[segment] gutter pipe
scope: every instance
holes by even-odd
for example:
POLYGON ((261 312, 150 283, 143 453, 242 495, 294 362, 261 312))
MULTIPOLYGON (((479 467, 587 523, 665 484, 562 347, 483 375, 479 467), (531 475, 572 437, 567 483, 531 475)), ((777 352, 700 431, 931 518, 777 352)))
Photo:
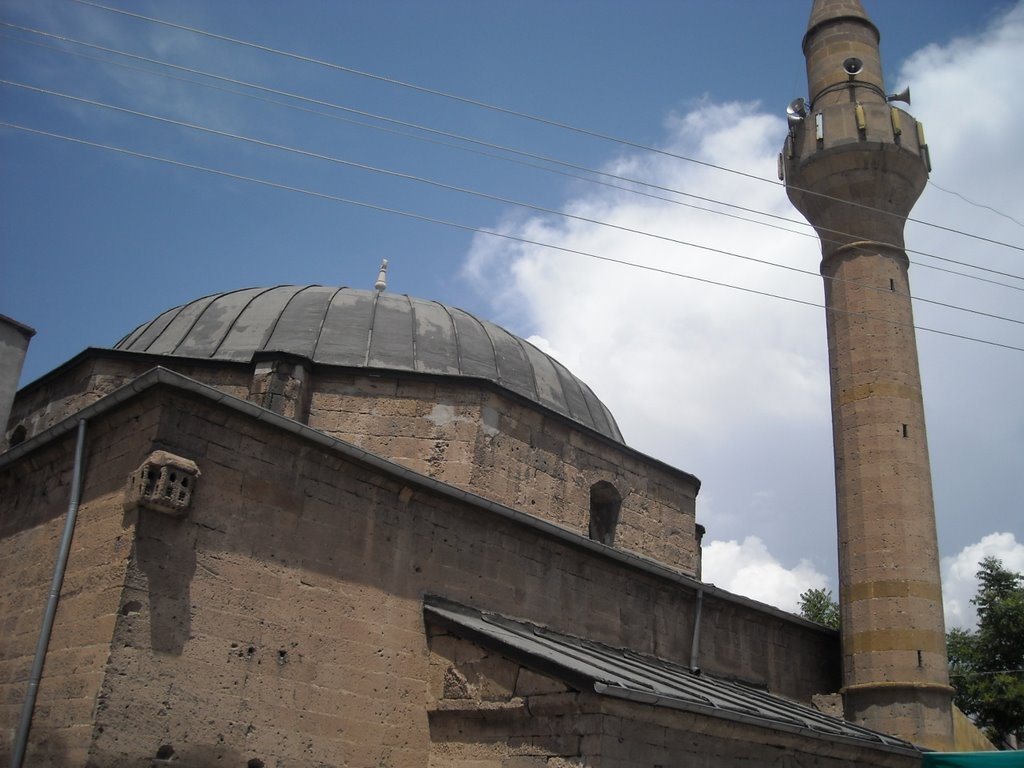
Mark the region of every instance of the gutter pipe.
POLYGON ((38 639, 33 663, 11 759, 11 768, 22 768, 38 690, 58 602, 61 591, 81 497, 82 475, 86 428, 86 419, 79 419, 78 425, 71 490, 67 517, 55 567, 49 595, 38 639))
POLYGON ((696 598, 694 622, 693 633, 691 645, 690 671, 694 674, 700 674, 699 657, 701 622, 704 592, 703 588, 698 588, 696 592, 696 598))

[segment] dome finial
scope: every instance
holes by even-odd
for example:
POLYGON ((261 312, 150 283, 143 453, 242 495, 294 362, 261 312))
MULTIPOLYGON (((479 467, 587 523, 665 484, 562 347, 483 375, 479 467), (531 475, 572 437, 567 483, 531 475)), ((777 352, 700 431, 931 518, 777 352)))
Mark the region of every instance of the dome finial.
POLYGON ((377 292, 383 292, 386 288, 386 283, 388 263, 388 259, 383 259, 381 265, 377 280, 374 287, 377 292))

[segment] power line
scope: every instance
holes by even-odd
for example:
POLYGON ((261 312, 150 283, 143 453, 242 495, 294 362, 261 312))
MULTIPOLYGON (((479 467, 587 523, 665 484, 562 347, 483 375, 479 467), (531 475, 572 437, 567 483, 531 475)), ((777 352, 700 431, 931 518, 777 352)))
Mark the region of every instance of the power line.
MULTIPOLYGON (((78 4, 226 42, 377 81, 508 115, 676 159, 777 186, 786 187, 783 183, 754 174, 730 168, 611 135, 451 93, 293 52, 137 13, 86 0, 70 0, 78 4)), ((905 216, 904 220, 1023 252, 1024 246, 1018 246, 931 222, 905 216)), ((899 216, 892 212, 809 190, 793 187, 808 194, 887 216, 899 216)))
POLYGON ((984 672, 954 672, 950 670, 949 677, 972 677, 975 675, 1020 675, 1024 670, 987 670, 984 672))
POLYGON ((891 325, 910 328, 948 337, 1024 353, 1024 348, 938 329, 874 317, 868 313, 848 311, 801 299, 670 270, 561 246, 503 232, 473 226, 413 212, 235 173, 200 165, 135 151, 8 122, 0 120, 0 126, 114 152, 128 156, 160 162, 176 167, 189 169, 290 192, 436 224, 478 234, 486 235, 615 264, 702 283, 825 310, 833 313, 879 320, 891 325))
MULTIPOLYGON (((413 133, 340 116, 335 114, 253 94, 240 90, 173 75, 82 53, 0 33, 0 37, 17 42, 108 65, 218 91, 354 125, 481 156, 570 178, 709 213, 774 229, 791 234, 818 240, 817 234, 797 230, 771 223, 693 204, 626 186, 615 184, 587 176, 572 173, 548 166, 473 148, 449 141, 442 141, 413 133)), ((135 58, 169 67, 180 68, 176 65, 64 37, 38 31, 0 21, 0 25, 32 32, 75 44, 92 47, 126 57, 135 58)), ((910 262, 920 266, 1017 289, 1023 289, 971 275, 916 262, 910 262)), ((255 84, 236 80, 189 68, 179 67, 188 71, 208 77, 244 84, 248 88, 271 90, 255 84)), ((275 91, 299 100, 316 101, 293 93, 275 91)), ((458 137, 458 135, 418 126, 419 130, 432 131, 447 136, 458 137)), ((488 146, 501 147, 466 137, 458 138, 488 146)), ((792 223, 809 229, 809 223, 786 219, 792 223)), ((331 103, 332 109, 349 111, 350 108, 331 103)), ((383 116, 363 113, 380 120, 392 120, 383 116)), ((586 168, 589 173, 602 174, 598 170, 586 168)), ((510 152, 519 151, 509 148, 503 148, 510 152)), ((759 211, 759 215, 769 215, 759 211)), ((400 124, 404 121, 393 120, 400 124)), ((636 184, 645 184, 637 180, 636 184)))
MULTIPOLYGON (((776 224, 704 207, 634 188, 620 185, 503 155, 476 149, 451 142, 434 139, 414 133, 365 122, 275 99, 264 97, 251 93, 127 64, 9 35, 0 35, 9 40, 149 75, 153 75, 266 103, 400 136, 407 138, 527 167, 677 205, 769 228, 806 238, 819 239, 816 234, 792 229, 776 224)), ((208 77, 242 83, 216 75, 97 45, 0 21, 2 25, 123 56, 146 61, 167 67, 179 68, 208 77)), ((917 261, 909 260, 915 266, 1023 292, 1024 288, 995 280, 917 261)), ((933 257, 925 252, 903 249, 907 252, 933 257)), ((246 82, 246 87, 260 89, 264 87, 246 82)), ((306 98, 296 94, 289 94, 289 98, 300 99, 306 98)), ((348 109, 339 105, 332 105, 337 110, 348 109)), ((804 222, 792 222, 808 227, 804 222)))
POLYGON ((978 208, 985 209, 1012 222, 1018 226, 1024 228, 1024 223, 1012 216, 989 205, 976 202, 970 199, 958 192, 946 188, 929 179, 927 183, 931 186, 945 193, 952 195, 973 206, 978 208))
MULTIPOLYGON (((196 69, 35 29, 0 21, 0 25, 121 56, 309 103, 453 139, 568 168, 726 207, 808 228, 806 222, 700 195, 590 168, 554 158, 361 110, 196 69)), ((277 105, 400 135, 490 157, 501 160, 660 200, 674 204, 803 236, 815 238, 814 234, 793 230, 770 223, 704 207, 584 176, 563 172, 558 169, 479 151, 459 145, 433 141, 428 138, 344 118, 338 116, 229 89, 217 89, 277 105)), ((1024 276, 992 269, 922 251, 901 247, 904 252, 1023 281, 1024 276)), ((915 265, 1020 291, 1024 288, 998 281, 914 261, 915 265)), ((864 239, 853 233, 826 229, 831 234, 858 239, 864 239)), ((210 84, 183 79, 188 83, 210 88, 218 88, 210 84)), ((165 73, 141 69, 148 74, 171 77, 165 73)), ((122 67, 127 65, 99 58, 104 63, 122 67)), ((824 242, 840 242, 826 238, 824 242)))
MULTIPOLYGON (((302 149, 140 111, 0 78, 0 83, 47 95, 54 96, 208 134, 281 151, 409 181, 430 185, 445 190, 524 208, 538 212, 605 227, 666 242, 790 271, 818 278, 818 273, 797 267, 754 257, 714 247, 567 212, 451 184, 432 179, 302 149)), ((918 301, 993 319, 1024 325, 1024 321, 935 300, 912 296, 918 301)), ((857 283, 860 288, 891 294, 892 290, 857 283)), ((837 278, 825 276, 836 282, 850 282, 837 278)), ((910 296, 899 292, 897 295, 910 296)))

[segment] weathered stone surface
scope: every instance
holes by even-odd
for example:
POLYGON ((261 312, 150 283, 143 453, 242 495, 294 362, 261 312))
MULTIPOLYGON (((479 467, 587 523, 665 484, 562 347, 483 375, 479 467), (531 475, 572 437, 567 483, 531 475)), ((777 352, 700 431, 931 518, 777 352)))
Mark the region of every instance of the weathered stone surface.
POLYGON ((589 528, 592 486, 610 482, 623 498, 614 544, 694 575, 698 566, 695 530, 695 499, 698 487, 694 479, 599 435, 587 433, 565 419, 491 390, 451 386, 441 387, 430 381, 403 381, 400 388, 381 390, 379 381, 364 375, 324 375, 319 378, 311 400, 309 424, 316 428, 430 476, 586 534, 589 528))
MULTIPOLYGON (((526 697, 564 702, 565 688, 530 677, 501 656, 455 657, 457 676, 433 673, 421 597, 433 593, 609 643, 688 662, 695 592, 670 577, 612 561, 600 550, 577 546, 527 524, 355 462, 327 447, 215 403, 167 388, 153 388, 90 422, 83 502, 29 747, 32 764, 64 764, 81 756, 103 766, 153 761, 162 750, 184 765, 223 760, 339 765, 425 765, 439 762, 426 712, 442 691, 459 692, 494 707, 526 697), (204 471, 187 518, 177 519, 146 510, 124 516, 121 495, 125 480, 155 448, 194 458, 204 471)), ((12 738, 68 491, 71 435, 29 454, 0 472, 1 561, 18 564, 0 584, 0 612, 5 628, 0 645, 0 721, 4 745, 12 738)), ((704 602, 702 668, 734 674, 800 698, 835 687, 835 637, 752 607, 707 597, 704 602)), ((500 757, 576 760, 580 739, 551 721, 537 734, 500 757)))
POLYGON ((952 748, 951 690, 948 680, 937 542, 923 404, 904 239, 904 223, 928 179, 929 160, 912 117, 890 105, 886 98, 876 29, 856 0, 817 0, 804 44, 812 111, 793 124, 784 151, 787 190, 792 202, 816 229, 822 241, 834 439, 846 714, 854 721, 940 750, 952 748), (844 64, 855 56, 863 70, 851 73, 844 64))

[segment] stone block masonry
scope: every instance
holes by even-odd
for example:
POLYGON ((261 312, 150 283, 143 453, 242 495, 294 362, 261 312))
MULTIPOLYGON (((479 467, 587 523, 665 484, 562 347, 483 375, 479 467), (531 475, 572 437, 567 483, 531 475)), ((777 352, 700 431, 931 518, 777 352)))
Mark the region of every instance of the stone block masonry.
POLYGON ((904 238, 904 223, 927 181, 930 160, 911 116, 890 105, 884 89, 878 31, 857 0, 815 0, 804 42, 811 107, 805 118, 792 121, 783 156, 788 195, 821 237, 833 420, 844 668, 844 702, 848 719, 943 751, 953 746, 952 689, 948 683, 938 550, 922 394, 904 238))
MULTIPOLYGON (((132 531, 125 523, 122 506, 125 471, 151 443, 157 412, 151 404, 139 403, 113 414, 90 431, 85 470, 89 485, 79 515, 39 691, 26 765, 85 765, 95 726, 94 715, 122 601, 125 574, 132 545, 132 531)), ((9 760, 42 619, 67 510, 74 445, 73 431, 21 460, 16 472, 0 472, 0 628, 0 759, 9 760)))
MULTIPOLYGON (((422 596, 434 594, 685 663, 689 658, 695 592, 668 571, 612 558, 587 540, 553 536, 541 528, 435 490, 404 475, 361 463, 325 445, 200 396, 163 386, 150 389, 91 422, 82 512, 68 571, 66 602, 62 600, 30 744, 30 764, 119 766, 172 758, 182 765, 229 763, 426 766, 431 750, 430 652, 423 621, 422 596), (145 508, 126 516, 121 507, 127 479, 155 449, 194 461, 203 475, 187 515, 179 520, 145 508)), ((800 699, 835 687, 835 636, 769 612, 709 596, 705 599, 702 667, 744 677, 800 699)), ((42 447, 3 468, 3 504, 5 564, 21 546, 33 548, 17 580, 45 584, 48 572, 29 563, 48 559, 65 498, 51 478, 64 472, 69 450, 62 442, 42 447)), ((0 643, 0 663, 6 671, 2 727, 6 746, 16 718, 35 627, 25 617, 0 643)), ((0 616, 26 601, 22 589, 0 590, 0 616)))
POLYGON ((699 484, 691 475, 675 470, 599 435, 588 433, 561 417, 547 413, 494 389, 410 379, 388 385, 376 377, 322 373, 318 376, 310 408, 309 425, 427 475, 545 519, 587 534, 593 486, 602 481, 611 483, 623 499, 613 544, 696 576, 698 557, 695 533, 695 501, 699 484))

